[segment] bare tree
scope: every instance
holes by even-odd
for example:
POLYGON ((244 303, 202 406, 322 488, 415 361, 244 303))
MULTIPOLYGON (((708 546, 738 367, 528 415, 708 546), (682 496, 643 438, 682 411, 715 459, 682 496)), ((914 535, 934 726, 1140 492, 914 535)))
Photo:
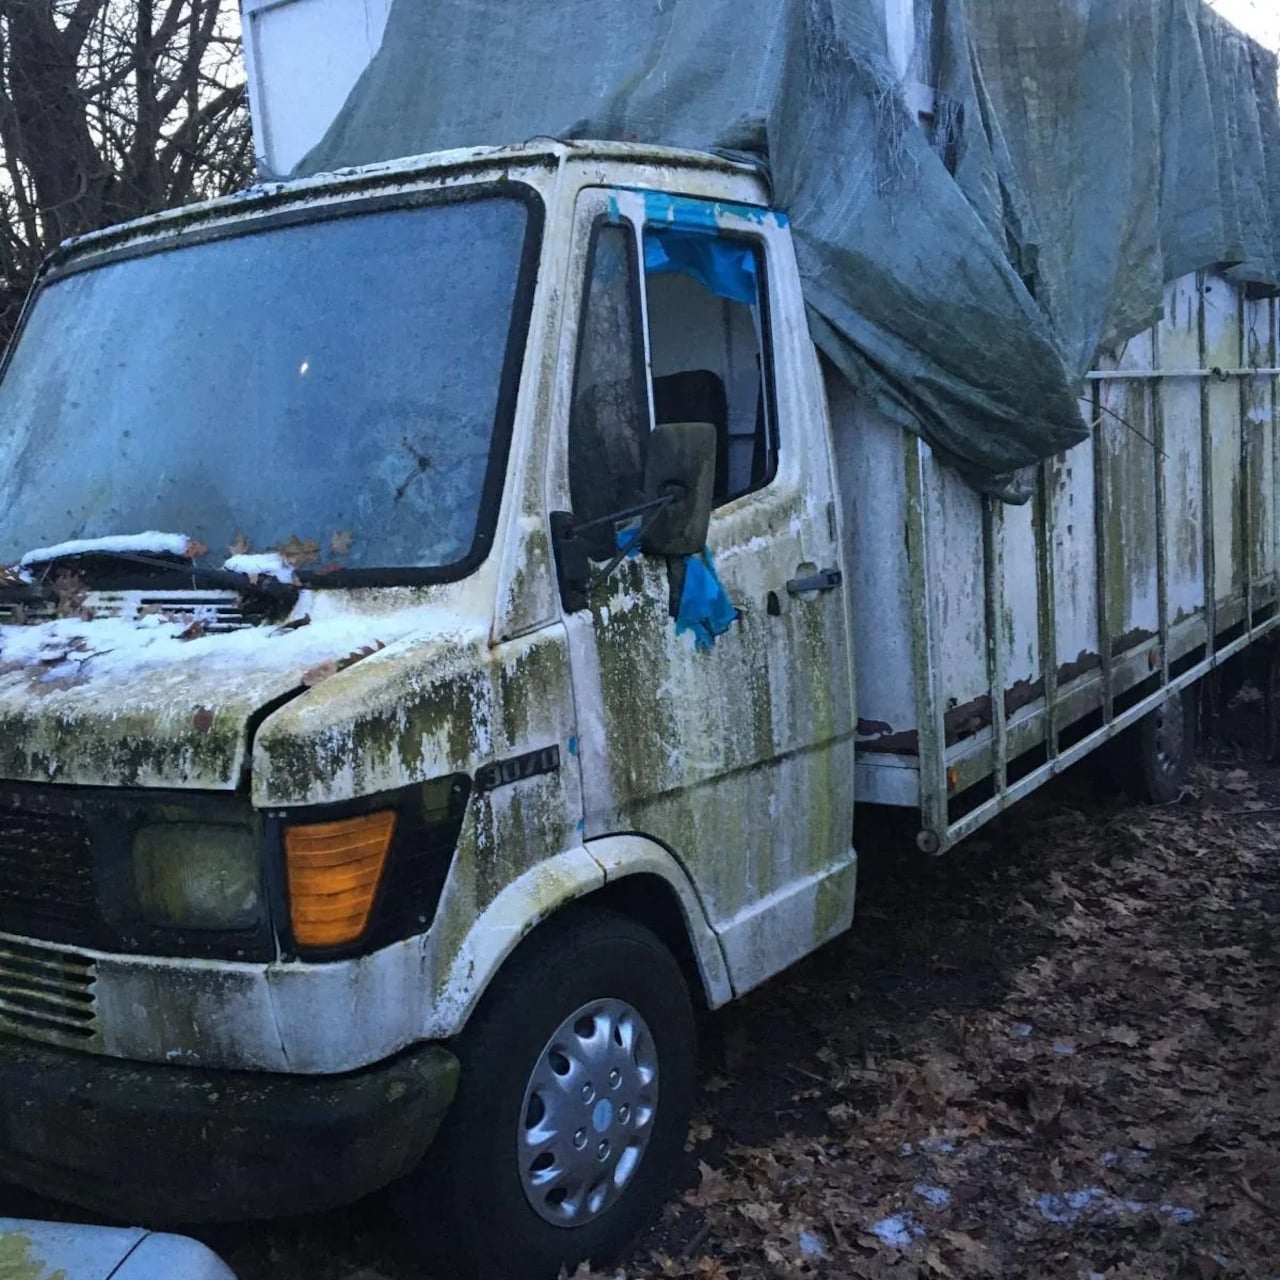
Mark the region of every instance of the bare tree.
POLYGON ((45 253, 64 238, 155 210, 226 192, 243 184, 252 169, 252 148, 245 98, 235 0, 0 0, 0 341, 7 340, 29 281, 45 253))

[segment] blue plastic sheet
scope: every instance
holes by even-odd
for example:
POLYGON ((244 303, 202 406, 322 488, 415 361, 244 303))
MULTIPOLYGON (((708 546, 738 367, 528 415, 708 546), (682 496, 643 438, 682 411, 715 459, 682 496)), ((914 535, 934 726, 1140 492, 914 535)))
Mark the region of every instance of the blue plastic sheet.
POLYGON ((746 244, 719 237, 715 225, 705 230, 683 228, 646 232, 644 236, 645 269, 650 274, 680 273, 692 277, 716 296, 755 307, 758 297, 757 271, 754 252, 746 244))
POLYGON ((704 550, 701 555, 685 557, 686 574, 676 620, 677 636, 691 630, 694 636, 695 647, 700 650, 709 650, 714 646, 715 638, 725 632, 736 621, 737 611, 718 578, 710 551, 704 550))

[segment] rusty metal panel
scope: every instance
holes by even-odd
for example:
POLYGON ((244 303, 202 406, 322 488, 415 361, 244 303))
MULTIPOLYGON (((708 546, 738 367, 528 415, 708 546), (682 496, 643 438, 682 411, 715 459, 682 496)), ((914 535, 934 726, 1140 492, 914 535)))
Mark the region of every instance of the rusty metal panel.
POLYGON ((1051 516, 1051 557, 1055 595, 1053 612, 1058 666, 1056 673, 1059 687, 1067 686, 1098 667, 1100 650, 1098 613, 1097 536, 1094 519, 1095 491, 1094 445, 1092 439, 1045 463, 1046 493, 1051 516))
POLYGON ((988 637, 985 611, 982 497, 953 470, 943 465, 926 449, 923 472, 926 495, 926 533, 933 561, 928 588, 928 604, 940 638, 939 675, 946 718, 946 744, 971 736, 990 722, 987 652, 988 637))
MULTIPOLYGON (((1099 417, 1095 428, 1105 474, 1104 494, 1097 521, 1104 545, 1104 600, 1109 644, 1115 656, 1156 635, 1159 629, 1157 554, 1158 534, 1155 497, 1155 425, 1152 410, 1152 382, 1140 379, 1118 379, 1100 383, 1099 417)), ((1099 362, 1103 370, 1150 371, 1154 366, 1152 336, 1144 332, 1131 340, 1112 358, 1099 362)))
MULTIPOLYGON (((1243 601, 1245 590, 1245 567, 1242 520, 1242 440, 1239 383, 1234 378, 1211 376, 1205 380, 1209 429, 1212 494, 1213 587, 1219 630, 1229 625, 1243 613, 1242 607, 1232 608, 1233 603, 1243 601)), ((1204 336, 1203 369, 1232 370, 1240 366, 1241 349, 1238 298, 1235 289, 1222 277, 1206 276, 1203 288, 1204 336)))
POLYGON ((1001 514, 1003 585, 998 634, 1005 680, 1005 700, 1007 713, 1012 716, 1030 704, 1042 701, 1044 688, 1041 683, 1039 590, 1033 505, 1005 507, 1001 514))
MULTIPOLYGON (((1264 599, 1274 597, 1276 562, 1276 526, 1274 426, 1274 378, 1255 377, 1240 379, 1242 411, 1247 445, 1249 491, 1248 508, 1250 523, 1248 543, 1249 572, 1254 608, 1264 599)), ((1244 326, 1244 366, 1273 367, 1275 304, 1273 299, 1246 300, 1243 305, 1244 326)))
POLYGON ((913 619, 906 536, 907 488, 901 428, 862 406, 846 380, 834 378, 828 388, 836 466, 841 477, 861 477, 855 489, 844 488, 846 515, 841 552, 852 601, 856 646, 857 742, 882 752, 894 746, 895 726, 914 725, 916 712, 912 660, 913 619))
MULTIPOLYGON (((1175 660, 1204 641, 1205 594, 1204 541, 1204 473, 1201 440, 1201 379, 1184 377, 1164 377, 1157 386, 1163 425, 1163 471, 1168 518, 1165 537, 1167 609, 1170 628, 1170 660, 1175 660)), ((1168 285, 1165 295, 1165 315, 1159 330, 1161 368, 1172 370, 1193 370, 1199 367, 1201 294, 1194 275, 1168 285)))

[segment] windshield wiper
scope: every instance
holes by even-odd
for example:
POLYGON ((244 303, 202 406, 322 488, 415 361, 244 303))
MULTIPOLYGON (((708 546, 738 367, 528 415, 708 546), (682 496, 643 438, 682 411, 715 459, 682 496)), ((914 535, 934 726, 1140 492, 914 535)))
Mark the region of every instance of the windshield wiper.
MULTIPOLYGON (((270 602, 283 610, 291 609, 298 599, 299 587, 268 576, 252 577, 242 572, 201 564, 175 556, 171 558, 107 549, 94 548, 52 557, 27 566, 28 571, 37 574, 42 566, 51 566, 73 560, 100 558, 190 576, 193 582, 232 590, 270 602)), ((30 599, 49 599, 52 593, 50 586, 41 579, 24 589, 37 591, 30 599)))

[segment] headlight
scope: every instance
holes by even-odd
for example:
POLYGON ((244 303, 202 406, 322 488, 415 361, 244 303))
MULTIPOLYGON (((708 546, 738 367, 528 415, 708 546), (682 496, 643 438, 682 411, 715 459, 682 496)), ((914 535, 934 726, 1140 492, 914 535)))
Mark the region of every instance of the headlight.
POLYGON ((258 843, 252 831, 234 826, 176 822, 143 826, 136 832, 133 848, 133 875, 136 904, 142 919, 152 925, 193 929, 230 930, 251 928, 260 922, 262 913, 258 843))

